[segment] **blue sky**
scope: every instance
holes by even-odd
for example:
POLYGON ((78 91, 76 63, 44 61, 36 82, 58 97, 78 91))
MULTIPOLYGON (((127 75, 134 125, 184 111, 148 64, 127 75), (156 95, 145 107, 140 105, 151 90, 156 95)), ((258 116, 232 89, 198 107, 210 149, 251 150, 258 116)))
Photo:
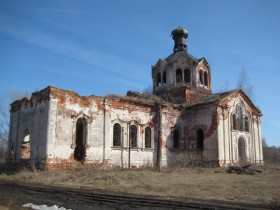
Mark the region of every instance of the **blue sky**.
POLYGON ((0 96, 11 90, 27 91, 32 92, 46 87, 50 85, 74 91, 82 95, 105 95, 110 93, 125 94, 127 90, 134 90, 141 91, 151 85, 151 67, 160 58, 164 58, 171 54, 173 49, 173 41, 170 36, 171 31, 180 25, 189 31, 189 36, 187 40, 188 51, 197 58, 205 57, 211 66, 213 92, 217 92, 223 89, 232 89, 236 88, 239 73, 244 66, 250 78, 250 82, 254 87, 254 102, 262 110, 262 132, 269 145, 280 146, 279 136, 280 126, 280 99, 279 95, 280 63, 280 9, 280 0, 236 0, 232 1, 218 0, 183 1, 137 0, 72 1, 74 0, 46 1, 10 1, 0 0, 0 96))

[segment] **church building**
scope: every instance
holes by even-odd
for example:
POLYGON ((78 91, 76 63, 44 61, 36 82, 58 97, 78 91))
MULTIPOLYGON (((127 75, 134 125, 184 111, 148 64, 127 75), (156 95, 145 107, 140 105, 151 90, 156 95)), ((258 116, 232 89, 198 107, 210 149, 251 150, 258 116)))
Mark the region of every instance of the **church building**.
POLYGON ((172 54, 163 59, 159 59, 151 69, 153 89, 153 93, 143 93, 132 91, 128 91, 126 96, 109 95, 105 96, 81 96, 73 91, 65 90, 50 86, 44 89, 33 93, 30 99, 24 98, 11 103, 10 118, 10 126, 8 148, 8 160, 14 162, 26 161, 39 167, 48 169, 57 168, 73 168, 80 164, 117 166, 126 168, 147 166, 158 167, 170 167, 190 161, 211 162, 223 167, 230 165, 248 162, 255 164, 263 164, 263 158, 261 128, 261 112, 244 92, 238 89, 219 93, 212 93, 210 66, 205 58, 196 58, 188 52, 186 42, 188 31, 180 27, 172 31, 172 37, 174 41, 174 48, 172 54))

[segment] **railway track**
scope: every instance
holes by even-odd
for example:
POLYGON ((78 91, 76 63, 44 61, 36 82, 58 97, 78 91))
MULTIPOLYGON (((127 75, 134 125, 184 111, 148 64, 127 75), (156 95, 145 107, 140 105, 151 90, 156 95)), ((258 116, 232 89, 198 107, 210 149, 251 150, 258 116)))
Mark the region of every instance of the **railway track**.
POLYGON ((195 200, 189 201, 181 201, 161 199, 144 197, 133 195, 115 194, 109 194, 102 192, 85 189, 73 189, 57 187, 25 185, 21 184, 13 183, 0 183, 1 190, 9 192, 13 194, 20 194, 25 195, 31 197, 35 199, 37 198, 40 200, 45 199, 52 200, 58 202, 65 207, 73 209, 73 210, 78 209, 83 209, 83 205, 88 207, 93 206, 100 206, 105 209, 107 208, 116 209, 178 209, 279 209, 279 206, 266 205, 252 204, 247 204, 227 203, 229 202, 195 200), (79 206, 78 208, 74 207, 79 206))

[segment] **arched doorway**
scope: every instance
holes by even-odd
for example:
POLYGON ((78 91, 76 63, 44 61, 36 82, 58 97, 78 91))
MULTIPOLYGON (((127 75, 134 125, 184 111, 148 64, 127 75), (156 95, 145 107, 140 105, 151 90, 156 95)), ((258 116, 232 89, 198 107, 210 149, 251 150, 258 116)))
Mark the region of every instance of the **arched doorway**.
POLYGON ((245 139, 243 137, 239 137, 238 142, 238 158, 239 162, 243 162, 247 160, 246 155, 246 146, 245 139))
POLYGON ((86 119, 84 118, 80 118, 77 120, 76 127, 76 146, 74 150, 74 159, 78 161, 84 161, 84 160, 86 153, 86 147, 85 149, 86 141, 86 136, 87 126, 86 119))
POLYGON ((21 159, 29 160, 30 158, 31 153, 30 138, 30 134, 28 129, 25 129, 23 137, 23 139, 21 147, 21 159))

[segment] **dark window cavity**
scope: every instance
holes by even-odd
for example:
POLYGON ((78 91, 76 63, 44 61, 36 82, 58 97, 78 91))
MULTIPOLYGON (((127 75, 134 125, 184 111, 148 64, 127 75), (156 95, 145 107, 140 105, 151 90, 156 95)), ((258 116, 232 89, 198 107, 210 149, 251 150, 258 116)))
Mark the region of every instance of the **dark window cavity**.
POLYGON ((184 81, 181 79, 183 79, 182 76, 182 70, 181 69, 177 69, 176 72, 176 83, 180 83, 184 81))
POLYGON ((178 149, 179 147, 179 132, 176 128, 173 133, 173 148, 178 149))
POLYGON ((146 127, 145 132, 145 148, 151 148, 151 128, 150 127, 146 127))
POLYGON ((199 129, 197 131, 197 149, 203 149, 204 147, 204 135, 203 130, 199 129))
POLYGON ((130 128, 130 133, 131 147, 132 147, 136 148, 137 146, 137 127, 134 125, 133 124, 130 128))
POLYGON ((203 81, 203 71, 201 69, 199 72, 199 78, 200 84, 204 84, 203 81))
POLYGON ((115 123, 113 129, 113 146, 121 146, 121 125, 117 123, 115 123))
POLYGON ((166 84, 166 71, 163 72, 162 84, 166 84))
POLYGON ((232 129, 235 130, 237 129, 237 123, 236 116, 234 113, 232 116, 232 129))
POLYGON ((161 74, 159 71, 157 74, 157 78, 156 82, 157 80, 156 84, 157 88, 160 84, 161 86, 161 74))
POLYGON ((249 120, 247 116, 245 116, 244 119, 244 123, 245 131, 247 131, 248 133, 249 129, 249 120))
POLYGON ((207 86, 208 86, 208 77, 207 72, 204 72, 204 85, 207 86))
POLYGON ((86 140, 86 120, 84 118, 80 118, 77 120, 76 127, 76 146, 74 150, 74 159, 78 161, 83 161, 85 157, 85 152, 86 152, 85 148, 86 140))
POLYGON ((188 69, 187 68, 184 72, 184 81, 187 83, 191 82, 190 81, 190 70, 188 69))

